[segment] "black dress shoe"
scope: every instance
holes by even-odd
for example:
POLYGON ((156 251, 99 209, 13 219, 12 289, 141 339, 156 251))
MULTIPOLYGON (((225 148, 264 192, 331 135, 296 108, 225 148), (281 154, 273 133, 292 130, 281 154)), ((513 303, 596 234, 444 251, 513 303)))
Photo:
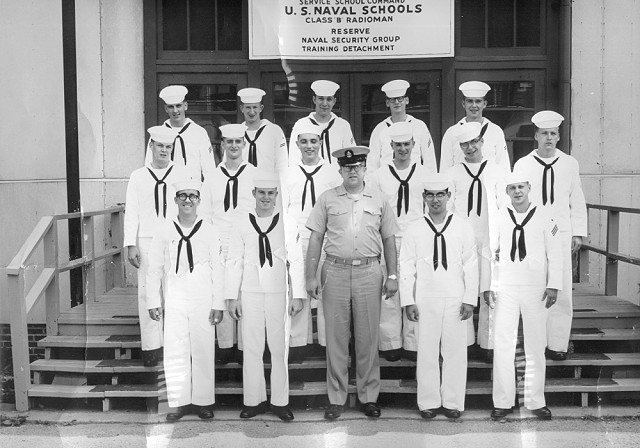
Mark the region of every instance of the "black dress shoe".
POLYGON ((377 404, 373 402, 368 402, 370 403, 366 403, 361 406, 361 410, 367 417, 371 417, 375 418, 380 417, 381 413, 381 411, 377 404))
POLYGON ((493 363, 494 355, 494 350, 492 349, 484 349, 484 357, 485 361, 489 364, 491 364, 493 363))
POLYGON ((531 411, 538 419, 545 420, 549 420, 552 418, 552 414, 550 410, 546 406, 531 411))
POLYGON ((343 406, 341 405, 330 404, 328 408, 325 411, 324 418, 328 420, 332 420, 336 419, 340 417, 343 411, 343 406))
POLYGON ((228 348, 217 348, 215 352, 215 357, 217 362, 224 365, 234 361, 235 359, 235 347, 230 347, 228 348))
POLYGON ((402 352, 402 357, 407 360, 415 362, 417 362, 417 351, 411 350, 407 350, 403 349, 402 352))
POLYGON ((443 407, 442 410, 443 415, 450 419, 455 419, 460 418, 461 414, 459 410, 455 409, 450 409, 443 407))
POLYGON ((295 418, 292 412, 288 406, 279 406, 271 405, 270 408, 271 412, 275 414, 277 416, 283 421, 291 421, 295 418))
POLYGON ((248 418, 252 418, 258 415, 266 413, 269 408, 268 403, 269 402, 265 401, 255 406, 244 406, 240 414, 240 418, 246 419, 248 418))
POLYGON ((491 413, 491 418, 495 420, 503 419, 504 418, 509 414, 513 412, 512 408, 507 409, 503 408, 494 408, 491 413))
POLYGON ((187 414, 188 406, 181 406, 177 408, 175 412, 171 412, 166 415, 166 421, 171 422, 177 421, 187 414))
POLYGON ((154 367, 158 365, 158 359, 157 355, 156 350, 145 350, 143 351, 142 352, 142 356, 144 367, 154 367))
POLYGON ((289 352, 288 360, 289 364, 302 364, 305 358, 306 346, 299 347, 290 347, 289 352))
POLYGON ((420 410, 420 414, 423 419, 431 419, 437 416, 438 412, 438 409, 434 409, 436 408, 432 409, 420 410))
POLYGON ((556 361, 564 361, 568 358, 566 352, 556 351, 548 349, 546 349, 545 354, 548 359, 556 361))
POLYGON ((402 350, 400 349, 395 349, 391 350, 388 350, 380 351, 380 353, 384 358, 385 359, 390 362, 395 362, 400 360, 402 355, 402 350))
POLYGON ((202 419, 212 419, 214 416, 214 414, 211 406, 201 406, 198 413, 198 417, 202 419))

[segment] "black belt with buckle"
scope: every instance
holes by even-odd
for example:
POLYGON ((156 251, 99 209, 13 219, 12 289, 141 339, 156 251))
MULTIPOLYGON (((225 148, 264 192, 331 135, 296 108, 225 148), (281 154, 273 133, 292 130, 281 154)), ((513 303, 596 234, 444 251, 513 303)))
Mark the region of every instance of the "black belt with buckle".
POLYGON ((379 262, 380 258, 379 256, 375 257, 368 257, 353 259, 347 259, 338 257, 331 255, 326 255, 326 260, 333 263, 338 264, 349 266, 357 266, 370 264, 375 261, 379 262))

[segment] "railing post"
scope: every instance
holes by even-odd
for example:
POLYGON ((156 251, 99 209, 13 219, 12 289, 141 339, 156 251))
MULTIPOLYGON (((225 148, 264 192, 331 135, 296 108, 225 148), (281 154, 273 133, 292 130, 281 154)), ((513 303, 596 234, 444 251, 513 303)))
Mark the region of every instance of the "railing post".
MULTIPOLYGON (((59 275, 56 271, 55 276, 46 289, 45 294, 46 318, 46 323, 47 335, 58 335, 58 320, 60 313, 60 302, 59 275)), ((57 270, 58 266, 58 220, 54 219, 50 228, 44 236, 43 240, 44 260, 45 267, 53 268, 57 270)))
POLYGON ((125 287, 125 281, 123 267, 124 252, 123 241, 123 210, 119 210, 110 214, 110 227, 109 231, 111 248, 120 247, 120 252, 112 257, 111 263, 108 265, 112 267, 112 275, 114 286, 125 287))
POLYGON ((30 373, 30 363, 28 341, 27 314, 25 301, 24 280, 24 269, 22 266, 19 271, 18 275, 7 275, 6 270, 3 270, 7 284, 7 296, 10 309, 11 338, 15 397, 15 405, 17 411, 26 411, 29 409, 28 390, 31 382, 30 373))
MULTIPOLYGON (((619 249, 619 236, 620 214, 618 211, 609 210, 607 216, 607 233, 606 250, 610 253, 617 253, 619 249)), ((606 261, 605 284, 605 294, 609 296, 617 295, 618 269, 618 261, 614 259, 607 257, 606 261)))
POLYGON ((95 255, 94 220, 94 216, 92 215, 87 217, 82 217, 82 228, 83 246, 82 257, 86 260, 92 260, 91 262, 83 267, 83 289, 85 292, 85 296, 86 302, 95 301, 97 296, 96 292, 97 288, 96 282, 95 263, 93 259, 95 255))

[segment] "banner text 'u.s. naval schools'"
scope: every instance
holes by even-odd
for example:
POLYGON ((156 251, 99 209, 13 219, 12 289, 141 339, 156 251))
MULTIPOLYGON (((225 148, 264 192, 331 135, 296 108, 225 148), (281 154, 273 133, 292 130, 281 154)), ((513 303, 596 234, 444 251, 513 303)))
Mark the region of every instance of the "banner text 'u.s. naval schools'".
POLYGON ((453 56, 453 0, 250 0, 250 59, 286 58, 291 59, 326 59, 331 60, 350 59, 409 58, 440 57, 453 56))

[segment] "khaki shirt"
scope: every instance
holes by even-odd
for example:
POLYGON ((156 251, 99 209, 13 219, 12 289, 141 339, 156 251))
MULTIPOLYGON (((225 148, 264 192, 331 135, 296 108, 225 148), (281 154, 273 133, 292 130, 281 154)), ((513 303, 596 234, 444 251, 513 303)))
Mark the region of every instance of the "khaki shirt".
POLYGON ((382 240, 395 235, 400 230, 394 212, 390 207, 381 192, 366 185, 362 193, 355 198, 345 190, 344 186, 340 185, 323 193, 318 199, 310 215, 306 225, 310 230, 318 232, 326 237, 324 246, 326 254, 348 259, 380 256, 382 252, 382 240))

